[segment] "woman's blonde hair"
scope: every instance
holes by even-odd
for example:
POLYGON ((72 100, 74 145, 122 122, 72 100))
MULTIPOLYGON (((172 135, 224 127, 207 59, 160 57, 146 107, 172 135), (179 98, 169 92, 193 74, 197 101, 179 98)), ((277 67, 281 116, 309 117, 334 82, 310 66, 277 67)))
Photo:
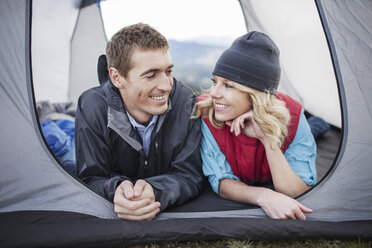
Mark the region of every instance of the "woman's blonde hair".
MULTIPOLYGON (((278 99, 273 95, 269 93, 256 90, 238 83, 233 82, 233 85, 236 89, 246 93, 251 101, 254 119, 261 129, 264 134, 271 140, 271 146, 276 144, 281 147, 288 133, 288 127, 290 119, 290 114, 284 102, 278 99)), ((208 118, 212 125, 216 128, 221 128, 224 126, 224 122, 219 121, 215 118, 213 101, 210 95, 205 99, 195 104, 192 114, 192 118, 199 118, 201 115, 208 118)))

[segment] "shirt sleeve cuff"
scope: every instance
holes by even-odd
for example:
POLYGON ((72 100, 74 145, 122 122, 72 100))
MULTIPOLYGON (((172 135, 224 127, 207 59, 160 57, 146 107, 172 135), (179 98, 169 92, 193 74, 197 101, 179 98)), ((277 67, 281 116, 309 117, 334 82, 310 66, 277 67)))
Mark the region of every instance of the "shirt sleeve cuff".
POLYGON ((219 194, 219 190, 220 180, 225 179, 231 179, 235 180, 240 181, 240 179, 234 175, 232 174, 225 174, 220 177, 217 177, 213 175, 209 176, 208 179, 212 187, 213 191, 217 194, 219 194))

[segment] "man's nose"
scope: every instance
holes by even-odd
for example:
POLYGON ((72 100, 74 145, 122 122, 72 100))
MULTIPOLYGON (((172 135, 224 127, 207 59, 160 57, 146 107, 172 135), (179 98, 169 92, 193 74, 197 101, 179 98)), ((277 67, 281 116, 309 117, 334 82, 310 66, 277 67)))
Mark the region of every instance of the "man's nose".
POLYGON ((168 92, 171 91, 173 83, 173 78, 168 76, 164 73, 159 79, 159 81, 157 87, 160 90, 168 92))

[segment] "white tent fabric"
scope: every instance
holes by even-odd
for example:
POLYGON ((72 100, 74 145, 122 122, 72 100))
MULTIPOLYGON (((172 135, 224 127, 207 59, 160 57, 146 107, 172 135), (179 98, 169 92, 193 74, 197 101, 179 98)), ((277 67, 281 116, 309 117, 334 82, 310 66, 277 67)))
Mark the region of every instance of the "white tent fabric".
POLYGON ((68 92, 68 101, 77 102, 78 98, 82 92, 89 88, 99 85, 97 73, 97 59, 101 54, 105 54, 105 49, 107 41, 104 30, 102 19, 97 17, 101 16, 100 10, 95 3, 91 5, 87 6, 80 10, 79 15, 71 44, 71 65, 68 92))
POLYGON ((279 89, 297 99, 304 107, 308 111, 313 114, 321 117, 334 126, 341 127, 341 120, 340 103, 338 95, 337 84, 326 39, 315 3, 311 0, 305 0, 301 1, 293 0, 254 0, 252 1, 241 1, 245 14, 247 24, 249 30, 257 30, 263 32, 268 33, 276 43, 281 51, 282 77, 279 89))
POLYGON ((79 12, 80 1, 74 0, 61 1, 40 0, 33 1, 32 26, 32 53, 33 79, 37 101, 54 99, 52 100, 56 102, 65 102, 69 100, 68 97, 71 56, 71 41, 74 33, 75 27, 79 12))
POLYGON ((105 53, 106 39, 100 14, 100 9, 94 4, 80 8, 82 0, 55 1, 44 0, 33 1, 32 28, 32 62, 34 75, 33 79, 35 90, 36 101, 65 102, 70 101, 75 102, 83 91, 91 87, 99 85, 96 69, 98 56, 105 53))

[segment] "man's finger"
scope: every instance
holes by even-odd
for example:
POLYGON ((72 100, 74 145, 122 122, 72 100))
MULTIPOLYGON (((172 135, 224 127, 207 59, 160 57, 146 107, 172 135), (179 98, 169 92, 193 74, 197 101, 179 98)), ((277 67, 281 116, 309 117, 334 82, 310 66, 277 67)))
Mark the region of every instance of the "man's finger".
POLYGON ((115 196, 120 194, 129 199, 132 198, 133 198, 133 185, 129 180, 125 180, 118 186, 115 192, 115 196))
POLYGON ((130 180, 127 180, 123 181, 120 185, 121 189, 122 188, 124 195, 127 199, 132 199, 134 197, 133 186, 132 182, 128 181, 130 180))
POLYGON ((153 203, 148 205, 144 207, 137 209, 134 211, 130 211, 127 209, 123 208, 118 211, 115 211, 117 214, 119 218, 130 220, 148 220, 152 219, 156 217, 156 214, 160 212, 160 204, 159 202, 155 202, 153 203))
POLYGON ((125 214, 133 214, 139 209, 143 208, 151 203, 151 200, 147 198, 146 199, 136 200, 129 200, 125 198, 120 198, 122 199, 115 199, 114 203, 114 207, 115 213, 120 214, 118 213, 125 214))
POLYGON ((136 221, 143 220, 150 220, 156 217, 156 216, 160 211, 160 209, 158 208, 153 211, 143 215, 138 216, 127 214, 118 214, 118 217, 122 219, 131 220, 138 220, 136 221))
POLYGON ((142 180, 138 180, 135 184, 133 190, 134 188, 134 197, 139 197, 141 196, 144 189, 148 184, 146 181, 142 180))
POLYGON ((142 216, 140 215, 145 215, 154 211, 157 209, 160 209, 160 203, 158 202, 154 202, 144 207, 140 208, 133 212, 133 215, 142 216))
POLYGON ((149 184, 147 184, 144 188, 143 192, 142 193, 141 198, 150 198, 153 203, 155 200, 155 196, 154 191, 151 185, 149 184))

